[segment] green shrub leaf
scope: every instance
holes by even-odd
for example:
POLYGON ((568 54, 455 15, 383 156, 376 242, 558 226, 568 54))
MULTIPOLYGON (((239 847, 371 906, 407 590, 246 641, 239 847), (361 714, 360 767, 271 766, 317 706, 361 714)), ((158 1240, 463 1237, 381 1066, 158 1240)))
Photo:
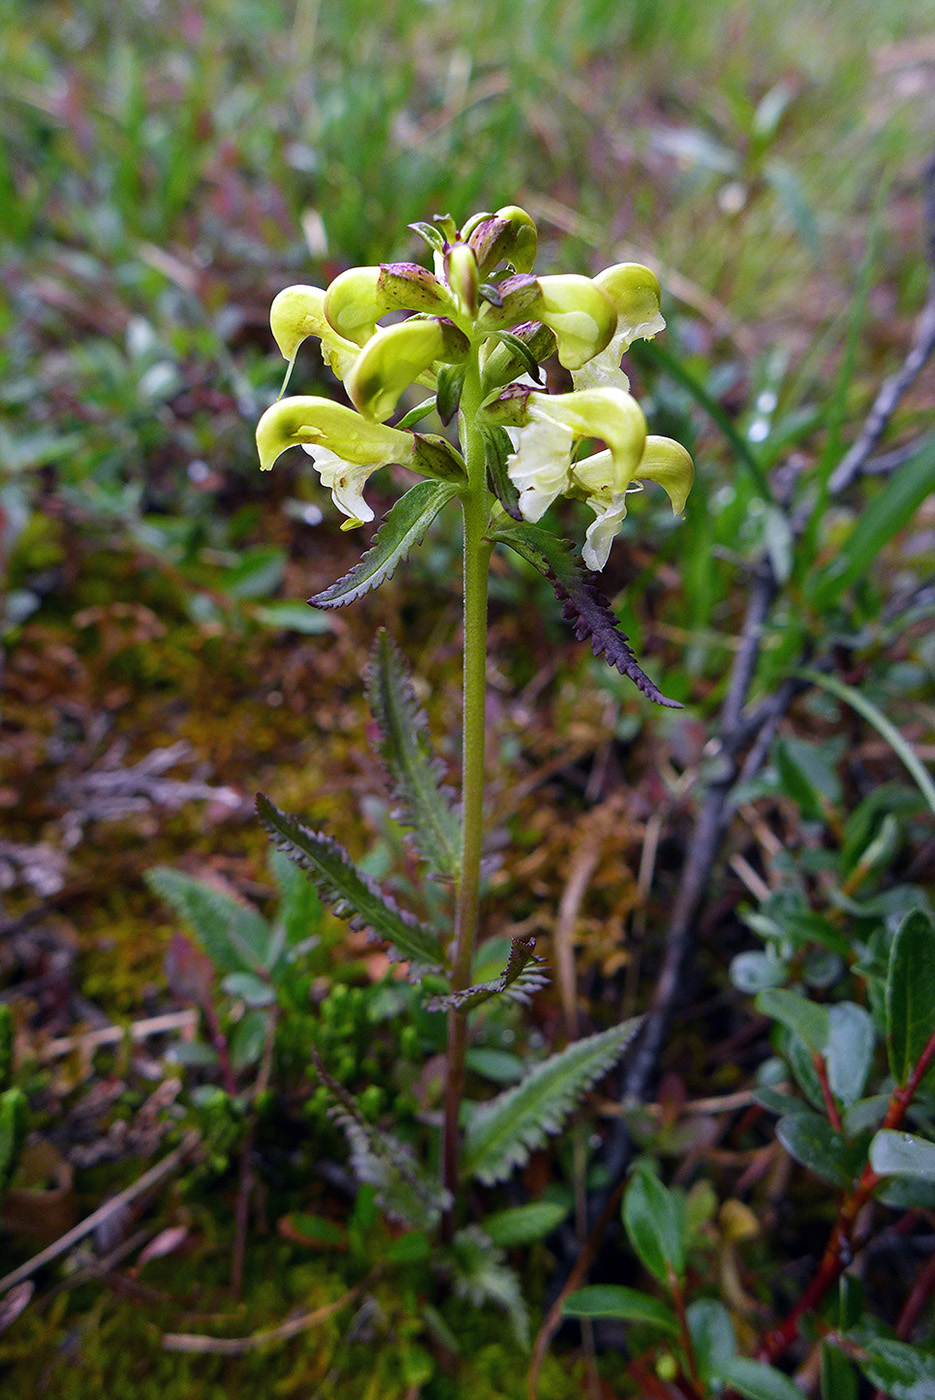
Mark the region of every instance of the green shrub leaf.
POLYGON ((668 1334, 677 1336, 679 1332, 678 1322, 673 1312, 663 1302, 641 1291, 618 1285, 590 1285, 570 1294, 564 1301, 562 1313, 566 1316, 587 1319, 613 1319, 646 1324, 668 1334))
POLYGON ((875 1135, 870 1145, 869 1158, 872 1169, 880 1175, 908 1176, 935 1183, 935 1144, 911 1133, 883 1129, 875 1135))
POLYGON ((897 1085, 905 1086, 933 1031, 933 1008, 935 1004, 935 929, 924 913, 915 910, 903 920, 893 940, 888 967, 886 990, 887 1041, 890 1067, 897 1085))
POLYGON ((464 1172, 489 1185, 508 1176, 514 1168, 525 1163, 531 1151, 543 1145, 548 1135, 559 1131, 565 1119, 585 1094, 613 1065, 637 1030, 639 1022, 637 1018, 576 1042, 536 1066, 521 1083, 476 1109, 466 1132, 464 1152, 464 1172))
POLYGON ((858 1365, 872 1385, 879 1388, 892 1400, 930 1400, 935 1394, 935 1356, 909 1344, 889 1339, 862 1335, 860 1339, 861 1350, 858 1356, 858 1365))
POLYGON ((568 1215, 568 1207, 558 1202, 548 1201, 538 1201, 503 1210, 485 1217, 482 1228, 496 1246, 508 1248, 529 1244, 545 1238, 555 1230, 568 1215))
POLYGON ((720 1369, 719 1379, 733 1387, 747 1400, 806 1400, 803 1392, 784 1374, 772 1367, 745 1357, 735 1356, 720 1369))
POLYGON ((668 1190, 647 1165, 642 1165, 637 1170, 627 1188, 623 1203, 622 1218, 629 1240, 644 1266, 660 1282, 669 1287, 673 1275, 680 1280, 684 1275, 686 1259, 686 1220, 684 1194, 668 1190))
POLYGON ((856 1163, 844 1138, 833 1129, 827 1121, 816 1113, 795 1113, 780 1119, 776 1127, 776 1134, 782 1144, 794 1159, 823 1179, 839 1187, 850 1187, 856 1172, 856 1163))

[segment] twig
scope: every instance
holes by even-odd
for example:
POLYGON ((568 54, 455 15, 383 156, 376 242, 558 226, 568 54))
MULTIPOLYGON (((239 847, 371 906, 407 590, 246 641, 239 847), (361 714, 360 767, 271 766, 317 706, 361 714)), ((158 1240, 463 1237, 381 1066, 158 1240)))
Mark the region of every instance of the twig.
POLYGON ((267 1344, 287 1340, 327 1319, 342 1309, 360 1293, 364 1284, 359 1284, 335 1301, 311 1312, 289 1320, 275 1327, 237 1338, 215 1338, 200 1334, 168 1333, 163 1335, 162 1343, 164 1350, 176 1352, 238 1356, 267 1344))
POLYGON ((177 1171, 194 1152, 200 1141, 199 1135, 191 1131, 177 1147, 130 1186, 110 1199, 76 1226, 31 1259, 0 1280, 0 1295, 66 1252, 104 1222, 177 1171))
POLYGON ((198 1011, 192 1008, 178 1012, 169 1013, 135 1022, 125 1027, 116 1025, 53 1040, 39 1049, 37 1057, 41 1063, 70 1053, 74 1050, 81 1052, 111 1044, 118 1044, 126 1038, 136 1041, 178 1030, 193 1030, 197 1027, 198 1011))

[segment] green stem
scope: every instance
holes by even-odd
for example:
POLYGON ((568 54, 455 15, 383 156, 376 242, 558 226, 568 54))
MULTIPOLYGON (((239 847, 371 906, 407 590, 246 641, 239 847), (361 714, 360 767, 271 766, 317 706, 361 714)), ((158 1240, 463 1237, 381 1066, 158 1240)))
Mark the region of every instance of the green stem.
MULTIPOLYGON (((464 528, 463 579, 464 660, 463 667, 462 810, 461 862, 457 887, 451 981, 453 992, 469 986, 477 934, 483 830, 488 575, 492 545, 488 538, 488 497, 483 436, 475 423, 482 395, 476 349, 466 371, 461 400, 461 430, 469 483, 462 497, 464 528)), ((442 1220, 442 1238, 451 1238, 454 1223, 453 1206, 458 1174, 459 1136, 458 1120, 463 1091, 467 1030, 466 1012, 449 1010, 442 1158, 442 1185, 450 1194, 452 1202, 442 1220)))

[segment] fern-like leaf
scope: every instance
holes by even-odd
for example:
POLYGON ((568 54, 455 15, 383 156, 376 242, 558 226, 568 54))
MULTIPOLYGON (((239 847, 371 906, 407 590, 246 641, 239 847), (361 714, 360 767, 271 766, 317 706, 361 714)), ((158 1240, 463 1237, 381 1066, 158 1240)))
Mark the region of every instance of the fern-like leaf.
POLYGON ((442 765, 429 746, 427 717, 419 705, 402 657, 385 630, 380 629, 372 651, 367 679, 369 701, 380 735, 378 750, 392 782, 393 795, 398 805, 392 816, 413 831, 418 848, 429 865, 442 874, 455 875, 459 864, 459 831, 448 789, 444 786, 442 765))
POLYGON ((450 1195, 436 1183, 425 1178, 408 1146, 392 1135, 379 1129, 362 1115, 352 1097, 328 1074, 316 1053, 315 1060, 319 1075, 334 1100, 330 1114, 343 1130, 349 1146, 351 1168, 357 1180, 374 1188, 377 1201, 386 1214, 401 1223, 431 1230, 450 1201, 450 1195))
POLYGON ((480 1226, 470 1224, 453 1237, 450 1254, 451 1283, 454 1293, 476 1307, 492 1304, 507 1312, 517 1343, 528 1350, 530 1342, 529 1315, 518 1274, 507 1265, 504 1252, 490 1238, 480 1226))
POLYGON ((516 1003, 525 1004, 532 994, 540 990, 548 983, 544 960, 535 955, 535 938, 513 938, 507 965, 499 978, 444 995, 434 997, 425 1003, 427 1009, 433 1011, 455 1009, 471 1010, 500 993, 516 1003))
POLYGON ((594 655, 603 655, 608 663, 626 676, 654 703, 671 708, 682 708, 681 703, 667 698, 642 670, 606 598, 574 555, 568 542, 535 525, 524 523, 495 533, 493 538, 508 545, 548 578, 563 607, 563 617, 572 624, 577 639, 591 641, 594 655))
POLYGON ((416 484, 392 506, 374 539, 373 546, 346 575, 307 601, 314 606, 322 608, 336 608, 350 604, 391 577, 400 563, 407 558, 412 547, 421 542, 430 524, 441 509, 459 491, 458 483, 426 480, 416 484))
POLYGON ((145 872, 145 879, 151 890, 175 911, 195 936, 217 970, 222 973, 255 972, 270 966, 273 949, 271 928, 257 912, 204 882, 170 867, 155 867, 145 872))
POLYGON ((528 1160, 530 1152, 544 1145, 547 1135, 558 1133, 565 1119, 586 1093, 610 1069, 638 1029, 638 1017, 574 1043, 538 1065, 516 1086, 476 1109, 465 1135, 464 1173, 489 1185, 503 1179, 528 1160))
POLYGON ((279 809, 262 794, 257 797, 257 810, 261 821, 277 847, 304 870, 312 879, 321 898, 354 929, 368 929, 387 944, 397 956, 425 967, 439 967, 443 961, 443 952, 435 934, 402 909, 367 876, 356 867, 341 846, 331 838, 315 832, 279 809))

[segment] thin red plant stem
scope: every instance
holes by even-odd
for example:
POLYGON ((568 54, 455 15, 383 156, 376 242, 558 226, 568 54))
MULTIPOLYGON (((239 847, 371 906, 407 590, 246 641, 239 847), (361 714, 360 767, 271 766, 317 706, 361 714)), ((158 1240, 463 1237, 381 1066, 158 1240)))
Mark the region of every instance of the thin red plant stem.
POLYGON ((843 1132, 842 1120, 830 1086, 826 1061, 823 1055, 816 1051, 813 1055, 813 1064, 821 1089, 827 1115, 832 1128, 839 1133, 843 1132))
MULTIPOLYGON (((797 1337, 801 1318, 816 1308, 853 1259, 853 1233, 858 1216, 873 1194, 882 1179, 868 1163, 863 1170, 856 1187, 843 1198, 838 1215, 817 1271, 810 1283, 779 1327, 766 1335, 758 1351, 758 1358, 771 1363, 777 1360, 797 1337)), ((881 1128, 895 1131, 900 1127, 923 1078, 935 1059, 935 1031, 933 1031, 905 1086, 894 1090, 881 1128)))

